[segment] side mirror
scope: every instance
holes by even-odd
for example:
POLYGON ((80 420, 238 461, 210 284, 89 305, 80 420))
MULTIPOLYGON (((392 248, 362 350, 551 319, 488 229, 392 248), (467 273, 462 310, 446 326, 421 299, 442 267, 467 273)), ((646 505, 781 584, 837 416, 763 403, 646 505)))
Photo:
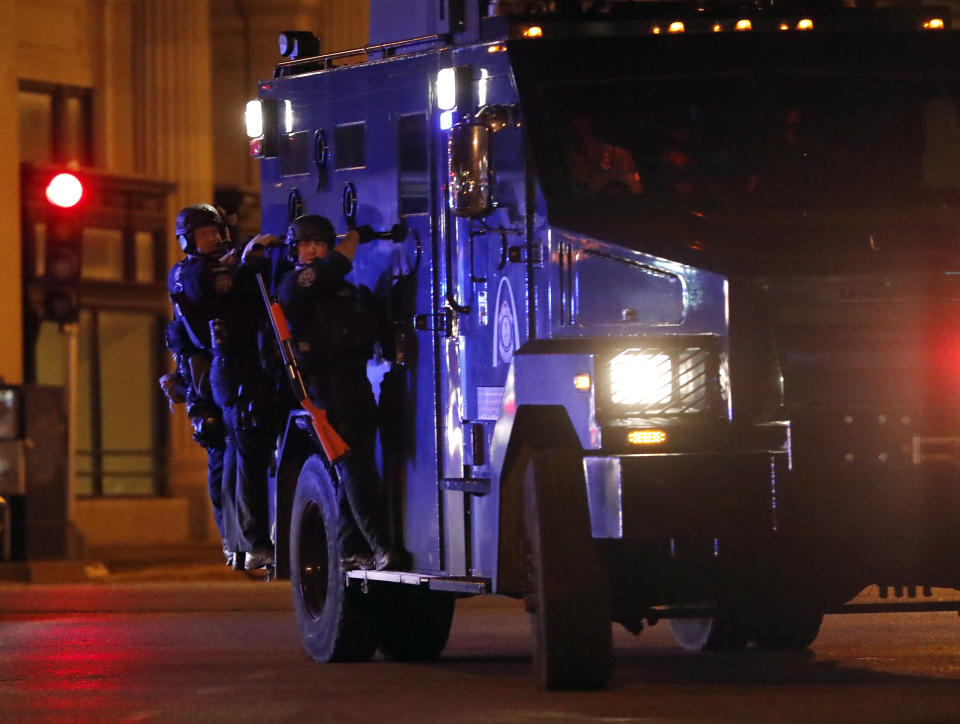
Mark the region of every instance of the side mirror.
POLYGON ((484 215, 490 210, 491 200, 491 180, 489 152, 491 131, 485 124, 474 121, 465 121, 454 125, 450 130, 448 142, 449 176, 449 205, 454 214, 461 217, 476 218, 484 215))

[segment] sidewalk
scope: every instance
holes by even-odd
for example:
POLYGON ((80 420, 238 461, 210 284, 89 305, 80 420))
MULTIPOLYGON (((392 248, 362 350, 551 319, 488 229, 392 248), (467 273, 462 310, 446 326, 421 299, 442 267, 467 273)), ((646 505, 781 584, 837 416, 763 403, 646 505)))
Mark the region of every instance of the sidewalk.
POLYGON ((236 582, 262 579, 262 575, 234 571, 225 565, 222 553, 216 542, 192 542, 183 544, 154 546, 119 546, 89 549, 84 561, 47 561, 0 563, 0 587, 5 583, 83 583, 196 582, 236 582))
POLYGON ((102 565, 106 572, 91 571, 94 578, 104 578, 104 582, 221 581, 235 581, 250 578, 246 573, 234 571, 225 564, 222 552, 217 542, 192 542, 175 545, 151 546, 118 546, 88 550, 87 558, 102 565))

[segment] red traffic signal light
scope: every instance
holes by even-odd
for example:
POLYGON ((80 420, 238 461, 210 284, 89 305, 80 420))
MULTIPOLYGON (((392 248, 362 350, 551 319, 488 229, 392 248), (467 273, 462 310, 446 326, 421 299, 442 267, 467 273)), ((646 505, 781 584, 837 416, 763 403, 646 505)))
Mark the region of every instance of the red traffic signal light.
POLYGON ((79 205, 84 193, 83 182, 73 173, 60 173, 53 177, 48 184, 45 191, 49 203, 45 216, 46 225, 45 248, 45 271, 46 291, 44 302, 45 316, 60 323, 76 321, 79 310, 77 286, 81 276, 82 266, 83 208, 79 205))
POLYGON ((45 191, 47 200, 55 206, 66 209, 76 206, 83 196, 83 185, 79 178, 72 173, 64 172, 53 177, 48 184, 45 191))

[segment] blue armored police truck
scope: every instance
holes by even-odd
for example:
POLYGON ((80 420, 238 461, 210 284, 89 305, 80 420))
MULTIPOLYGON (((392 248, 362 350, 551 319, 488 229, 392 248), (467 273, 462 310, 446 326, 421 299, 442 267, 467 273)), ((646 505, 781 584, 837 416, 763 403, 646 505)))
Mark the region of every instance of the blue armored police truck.
POLYGON ((591 687, 609 681, 612 621, 633 631, 666 618, 680 645, 694 650, 801 649, 813 643, 825 612, 960 609, 948 590, 960 587, 960 45, 944 8, 845 6, 839 3, 487 2, 371 0, 370 46, 323 55, 308 32, 282 35, 283 61, 247 109, 252 154, 261 158, 263 228, 277 232, 300 213, 323 214, 344 231, 353 223, 393 232, 360 246, 349 280, 369 287, 380 304, 387 332, 369 367, 381 415, 378 456, 397 540, 413 554, 411 571, 338 571, 334 477, 304 413, 293 413, 282 438, 273 495, 279 576, 290 575, 304 646, 319 661, 434 658, 445 646, 456 598, 490 592, 524 599, 533 618, 536 676, 545 687, 591 687))

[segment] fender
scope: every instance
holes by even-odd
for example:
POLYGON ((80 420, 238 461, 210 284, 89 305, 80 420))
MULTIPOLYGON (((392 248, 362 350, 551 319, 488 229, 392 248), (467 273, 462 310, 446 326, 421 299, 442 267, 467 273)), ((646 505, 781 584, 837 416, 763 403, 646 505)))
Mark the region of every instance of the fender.
POLYGON ((509 595, 522 595, 523 547, 523 478, 530 459, 536 452, 556 448, 571 449, 580 452, 585 448, 600 446, 594 416, 593 392, 574 390, 573 378, 583 372, 592 374, 592 354, 525 354, 521 351, 511 363, 506 380, 501 410, 491 442, 491 478, 494 482, 490 494, 476 501, 477 529, 483 537, 491 536, 497 545, 478 545, 478 551, 496 551, 496 560, 477 560, 478 569, 489 572, 494 592, 509 595), (546 380, 570 379, 569 390, 542 383, 546 380), (549 374, 544 374, 544 366, 551 368, 549 374))

